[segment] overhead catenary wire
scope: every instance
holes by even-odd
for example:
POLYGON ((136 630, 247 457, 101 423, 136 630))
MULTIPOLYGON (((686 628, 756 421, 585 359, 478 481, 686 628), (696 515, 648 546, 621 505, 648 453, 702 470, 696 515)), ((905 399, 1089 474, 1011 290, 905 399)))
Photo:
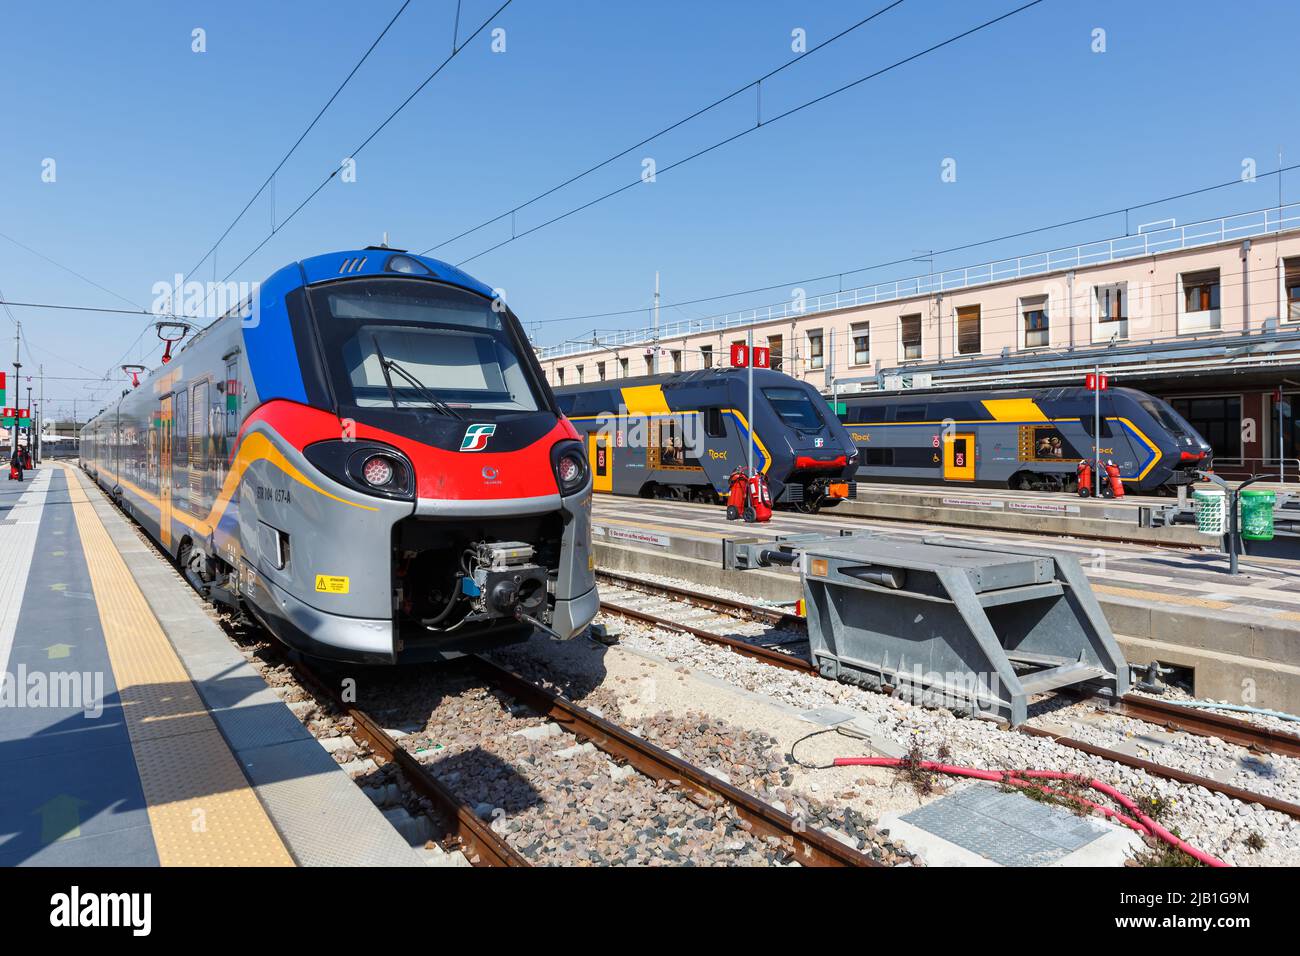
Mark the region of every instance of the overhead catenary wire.
MULTIPOLYGON (((337 166, 264 238, 232 269, 228 272, 222 281, 228 280, 268 243, 280 230, 292 220, 345 168, 349 160, 354 160, 369 143, 375 139, 459 54, 514 1, 506 0, 479 25, 460 46, 453 50, 396 108, 349 153, 346 159, 337 166)), ((212 292, 204 300, 204 306, 212 292)))
POLYGON ((358 72, 379 44, 410 5, 411 0, 405 0, 333 93, 312 119, 261 185, 214 243, 185 275, 183 282, 189 279, 215 251, 257 200, 273 182, 276 176, 358 72))
POLYGON ((895 0, 889 4, 801 53, 796 57, 703 106, 624 149, 501 213, 422 251, 420 255, 426 255, 510 216, 601 169, 752 89, 761 89, 761 84, 855 31, 902 4, 906 0, 895 0))
MULTIPOLYGON (((1038 5, 1045 0, 1031 0, 1021 6, 995 17, 841 86, 744 129, 668 165, 656 169, 656 176, 682 166, 759 130, 770 126, 817 104, 885 74, 1038 5)), ((643 183, 643 179, 639 178, 521 232, 517 233, 455 264, 459 267, 612 198, 643 183)))
MULTIPOLYGON (((1241 178, 1231 180, 1084 216, 935 250, 931 256, 946 255, 1111 217, 1154 206, 1189 198, 1244 183, 1241 178)), ((805 277, 784 282, 714 294, 662 304, 661 309, 700 304, 824 281, 917 261, 914 255, 831 272, 819 276, 805 277)), ((646 306, 596 313, 579 314, 530 320, 531 324, 543 325, 564 322, 620 317, 639 314, 646 311, 646 306)), ((1300 169, 1300 164, 1293 164, 1256 176, 1260 179, 1300 169)), ((1018 256, 1024 258, 1045 254, 1041 251, 1018 256)), ((1127 233, 1110 239, 1128 238, 1132 234, 1127 233)), ((938 270, 931 274, 938 275, 943 271, 938 270)))

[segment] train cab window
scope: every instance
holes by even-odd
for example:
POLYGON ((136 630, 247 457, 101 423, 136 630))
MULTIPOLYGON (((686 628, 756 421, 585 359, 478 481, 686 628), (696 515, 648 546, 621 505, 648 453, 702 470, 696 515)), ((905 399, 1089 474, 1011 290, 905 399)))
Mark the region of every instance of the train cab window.
POLYGON ((524 360, 528 346, 516 319, 507 311, 499 311, 490 300, 469 292, 420 280, 385 278, 345 281, 309 290, 310 300, 339 402, 348 407, 401 409, 438 407, 439 403, 480 412, 530 412, 542 408, 536 388, 536 373, 524 360))
POLYGON ((724 438, 726 434, 721 407, 706 408, 704 414, 704 429, 707 436, 713 438, 724 438))
POLYGON ((809 393, 803 389, 794 387, 772 387, 762 389, 764 395, 782 420, 788 425, 797 429, 807 431, 821 430, 825 424, 809 393))

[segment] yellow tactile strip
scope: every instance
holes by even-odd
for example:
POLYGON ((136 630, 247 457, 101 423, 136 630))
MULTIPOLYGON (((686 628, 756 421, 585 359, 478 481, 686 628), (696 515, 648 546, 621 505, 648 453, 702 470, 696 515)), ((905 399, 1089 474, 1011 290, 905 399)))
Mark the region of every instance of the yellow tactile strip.
POLYGON ((1183 595, 1132 588, 1127 588, 1101 584, 1094 582, 1093 589, 1099 592, 1119 596, 1126 596, 1155 602, 1199 607, 1207 609, 1225 610, 1232 609, 1235 605, 1229 602, 1183 595))
POLYGON ((91 503, 76 469, 59 463, 68 479, 69 493, 144 795, 160 863, 165 866, 292 866, 292 858, 213 721, 182 664, 91 503))

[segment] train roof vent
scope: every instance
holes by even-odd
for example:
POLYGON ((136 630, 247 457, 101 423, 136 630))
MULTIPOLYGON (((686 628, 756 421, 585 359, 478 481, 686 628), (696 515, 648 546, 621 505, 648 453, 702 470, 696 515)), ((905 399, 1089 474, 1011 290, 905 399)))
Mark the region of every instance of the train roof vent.
POLYGON ((350 257, 344 260, 339 269, 339 274, 350 273, 354 273, 364 266, 369 257, 363 256, 361 257, 350 257))

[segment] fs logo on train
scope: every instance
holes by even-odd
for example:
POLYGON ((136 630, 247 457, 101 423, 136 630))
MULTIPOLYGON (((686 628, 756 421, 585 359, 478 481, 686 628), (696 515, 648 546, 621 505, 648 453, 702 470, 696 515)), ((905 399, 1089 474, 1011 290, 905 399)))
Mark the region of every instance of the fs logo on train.
POLYGON ((486 448, 489 439, 495 432, 496 424, 473 424, 467 427, 459 451, 466 452, 474 452, 481 451, 486 448))

